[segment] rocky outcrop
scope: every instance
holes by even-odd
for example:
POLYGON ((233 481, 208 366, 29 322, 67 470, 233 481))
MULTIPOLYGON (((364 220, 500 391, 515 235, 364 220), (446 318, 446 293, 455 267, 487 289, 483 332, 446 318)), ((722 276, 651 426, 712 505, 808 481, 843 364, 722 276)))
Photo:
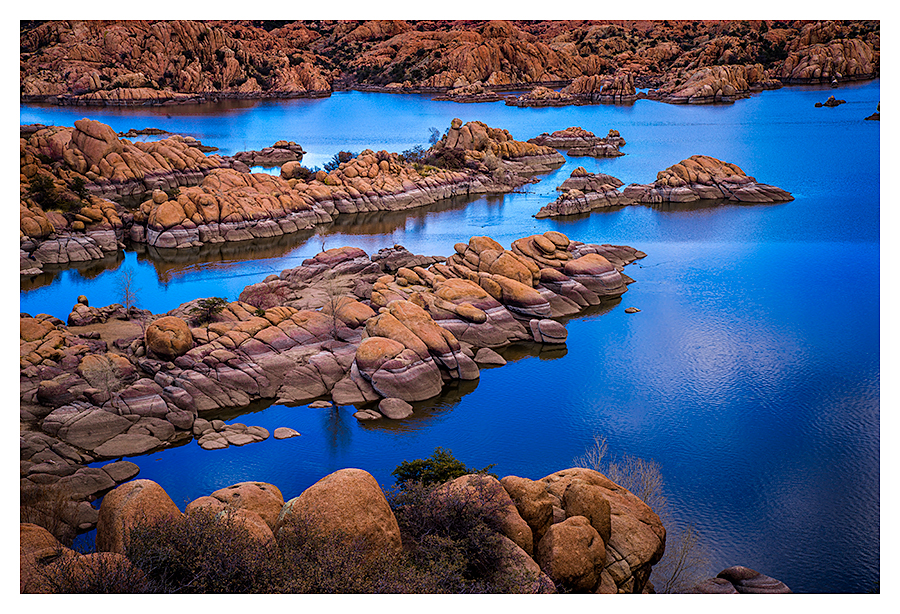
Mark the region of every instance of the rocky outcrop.
POLYGON ((207 412, 243 407, 256 400, 275 399, 281 403, 307 403, 325 396, 340 405, 382 405, 376 415, 397 419, 410 414, 408 404, 437 396, 447 381, 474 381, 481 373, 474 358, 482 348, 500 349, 520 340, 551 345, 566 343, 566 328, 554 319, 576 315, 587 307, 620 296, 632 280, 622 273, 624 266, 645 254, 629 247, 582 244, 554 231, 515 240, 507 250, 488 237, 473 237, 448 258, 416 256, 401 247, 385 249, 370 257, 358 248, 334 248, 243 290, 238 301, 227 303, 205 323, 200 298, 159 317, 145 316, 146 333, 136 321, 103 320, 104 309, 76 303, 68 326, 51 316, 20 317, 20 382, 22 417, 51 437, 94 459, 142 453, 195 438, 203 448, 214 449, 268 439, 269 432, 258 427, 205 420, 207 412), (108 343, 110 326, 130 331, 129 336, 108 343), (92 333, 78 334, 83 322, 88 322, 92 333))
POLYGON ((781 87, 781 83, 776 79, 769 77, 768 71, 759 64, 752 65, 732 65, 703 67, 695 70, 682 79, 677 76, 661 87, 647 93, 649 98, 675 104, 694 104, 731 103, 740 98, 746 98, 753 92, 781 87))
POLYGON ((573 215, 587 213, 599 208, 635 204, 634 198, 626 196, 617 189, 624 184, 620 180, 609 175, 589 173, 582 167, 578 167, 572 173, 557 189, 561 193, 556 201, 542 207, 534 217, 539 218, 573 215))
POLYGON ((699 594, 784 594, 793 592, 784 583, 780 581, 743 566, 734 566, 720 572, 716 577, 705 580, 694 586, 690 593, 699 594))
POLYGON ((505 97, 505 104, 509 106, 526 107, 537 107, 560 106, 605 103, 633 103, 638 97, 632 73, 622 72, 614 75, 583 75, 576 78, 570 83, 558 91, 540 85, 524 95, 505 97))
POLYGON ((819 102, 815 103, 815 108, 826 107, 835 107, 847 102, 845 100, 837 99, 832 95, 823 103, 819 102))
POLYGON ((757 182, 753 177, 749 177, 736 165, 724 162, 708 156, 695 155, 659 173, 654 184, 641 185, 633 184, 626 187, 623 191, 624 196, 643 204, 694 202, 700 200, 717 200, 746 203, 775 203, 791 201, 793 197, 787 192, 779 188, 757 182))
POLYGON ((537 137, 528 140, 528 142, 563 150, 570 156, 614 157, 625 155, 618 149, 626 144, 617 130, 610 129, 606 137, 597 137, 591 132, 578 127, 570 127, 564 130, 556 131, 551 134, 543 133, 537 137))
MULTIPOLYGON (((476 21, 330 20, 312 22, 184 21, 71 21, 25 22, 20 32, 21 100, 45 100, 63 104, 171 104, 196 103, 227 98, 267 98, 329 95, 334 89, 354 88, 364 90, 440 94, 480 84, 491 91, 570 87, 565 104, 633 101, 635 84, 657 85, 687 71, 723 65, 762 65, 773 77, 788 82, 823 82, 877 76, 880 63, 880 25, 878 21, 680 20, 590 20, 476 21)), ((535 101, 554 104, 548 97, 534 96, 535 101)))
POLYGON ((454 150, 463 152, 465 159, 483 167, 485 171, 503 170, 513 174, 529 176, 538 173, 548 172, 561 165, 566 161, 554 148, 529 142, 515 141, 507 130, 492 128, 479 121, 463 122, 458 118, 454 118, 449 129, 439 142, 434 145, 431 151, 438 156, 454 150))
POLYGON ((436 96, 431 99, 438 101, 449 101, 465 103, 490 102, 495 102, 503 99, 503 96, 487 88, 479 81, 468 85, 453 88, 442 94, 436 96))
POLYGON ((305 152, 300 145, 292 141, 279 140, 270 147, 266 147, 261 150, 255 151, 243 151, 235 153, 232 158, 245 164, 249 167, 255 166, 270 167, 276 167, 292 161, 301 161, 305 152))
MULTIPOLYGON (((774 74, 779 79, 785 83, 797 84, 838 82, 870 79, 876 77, 878 64, 877 53, 869 42, 859 38, 838 39, 801 46, 791 52, 774 74)), ((801 34, 801 42, 806 36, 816 41, 815 27, 810 23, 801 34)))
MULTIPOLYGON (((428 496, 431 508, 467 509, 484 517, 489 528, 497 534, 503 559, 494 573, 514 573, 523 592, 556 592, 639 593, 649 590, 647 582, 652 567, 664 553, 666 532, 655 513, 629 491, 593 470, 574 468, 560 471, 537 480, 508 475, 500 480, 485 474, 469 474, 437 486, 428 496)), ((262 482, 243 482, 223 488, 188 503, 183 513, 190 515, 204 510, 233 519, 248 529, 251 537, 267 542, 286 539, 297 531, 347 541, 363 554, 367 551, 402 553, 403 545, 398 522, 378 482, 365 470, 348 468, 329 474, 286 503, 279 488, 262 482)), ((100 508, 96 545, 101 555, 123 554, 136 525, 178 518, 183 514, 159 485, 149 480, 135 480, 119 486, 106 495, 100 508)), ((75 556, 40 526, 22 523, 20 546, 22 588, 26 592, 45 590, 47 552, 75 556)), ((773 592, 774 581, 744 568, 732 568, 721 573, 742 592, 773 592)))

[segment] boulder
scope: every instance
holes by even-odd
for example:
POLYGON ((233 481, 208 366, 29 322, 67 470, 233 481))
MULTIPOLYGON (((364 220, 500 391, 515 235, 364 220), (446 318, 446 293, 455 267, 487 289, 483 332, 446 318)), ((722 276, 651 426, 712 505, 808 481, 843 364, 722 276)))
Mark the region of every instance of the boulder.
POLYGON ((193 345, 193 338, 189 327, 184 320, 176 316, 166 316, 156 320, 148 326, 145 335, 146 349, 164 360, 172 360, 185 354, 193 345))
POLYGON ((603 540, 587 518, 580 516, 572 516, 561 522, 551 526, 538 544, 535 558, 544 572, 555 582, 575 591, 589 592, 594 590, 598 585, 606 556, 605 546, 603 540))
POLYGON ((380 400, 378 408, 381 414, 388 418, 396 420, 406 418, 413 415, 413 411, 412 406, 401 399, 395 398, 387 398, 380 400))
POLYGON ((368 472, 358 469, 349 468, 337 471, 321 479, 298 496, 284 504, 274 528, 274 533, 277 539, 283 531, 289 531, 293 522, 303 523, 325 534, 358 543, 362 548, 399 553, 401 549, 401 538, 398 524, 377 481, 368 472))
POLYGON ((114 552, 124 554, 131 529, 137 523, 161 520, 172 517, 180 517, 182 513, 162 487, 153 481, 142 479, 124 483, 105 495, 101 506, 97 524, 96 543, 98 550, 106 552, 114 552))
POLYGON ((274 527, 284 503, 283 497, 279 489, 271 484, 259 482, 242 482, 213 492, 210 496, 229 506, 254 512, 262 518, 270 528, 274 527))

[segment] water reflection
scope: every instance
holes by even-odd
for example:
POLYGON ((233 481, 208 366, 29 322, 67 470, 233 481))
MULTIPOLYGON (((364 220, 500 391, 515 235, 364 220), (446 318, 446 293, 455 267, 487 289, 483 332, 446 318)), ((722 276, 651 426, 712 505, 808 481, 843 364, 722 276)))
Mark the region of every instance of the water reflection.
POLYGON ((91 280, 96 278, 106 271, 117 270, 126 257, 122 251, 108 253, 104 258, 86 262, 74 263, 65 266, 48 264, 44 265, 42 273, 30 276, 20 276, 20 291, 26 292, 52 284, 63 272, 72 271, 85 280, 91 280))

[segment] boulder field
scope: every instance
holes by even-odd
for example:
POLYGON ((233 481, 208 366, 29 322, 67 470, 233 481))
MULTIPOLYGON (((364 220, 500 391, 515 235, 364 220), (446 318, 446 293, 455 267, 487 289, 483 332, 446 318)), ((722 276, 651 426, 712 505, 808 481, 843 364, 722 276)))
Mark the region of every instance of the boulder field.
POLYGON ((20 269, 23 274, 36 274, 46 265, 60 266, 99 259, 118 251, 126 239, 158 248, 186 248, 215 243, 271 238, 328 223, 340 214, 379 211, 395 211, 428 205, 454 196, 507 192, 564 163, 564 158, 553 148, 514 140, 506 130, 490 128, 482 122, 454 119, 445 136, 428 151, 453 163, 453 169, 408 162, 399 154, 366 150, 330 171, 311 173, 300 165, 303 151, 296 143, 281 141, 258 152, 240 152, 235 157, 205 156, 195 140, 175 135, 148 144, 119 139, 110 127, 92 120, 76 120, 74 128, 24 126, 21 140, 20 269), (248 164, 281 164, 280 176, 249 172, 248 164), (122 205, 136 200, 137 208, 122 205))
POLYGON ((401 419, 412 414, 411 404, 440 395, 445 382, 478 380, 481 364, 502 364, 497 352, 515 343, 564 344, 568 333, 559 320, 621 295, 632 281, 623 271, 624 266, 646 255, 632 247, 583 244, 554 231, 515 240, 508 250, 488 237, 476 237, 457 245, 449 258, 416 256, 398 245, 371 255, 352 247, 329 249, 295 267, 246 287, 236 301, 210 308, 208 299, 196 299, 160 316, 119 306, 91 307, 83 297, 74 307, 67 324, 51 316, 20 314, 20 354, 21 476, 24 486, 56 483, 60 477, 38 455, 49 446, 66 451, 53 459, 75 472, 81 463, 138 454, 196 439, 205 450, 250 443, 270 437, 266 429, 216 420, 217 411, 239 409, 261 400, 303 405, 324 397, 337 405, 356 405, 359 418, 401 419))
MULTIPOLYGON (((437 487, 430 497, 434 506, 451 505, 460 500, 487 507, 496 531, 501 536, 505 555, 500 573, 517 573, 521 592, 639 593, 652 591, 650 577, 653 565, 663 557, 667 532, 656 514, 631 492, 592 469, 569 468, 536 480, 515 476, 497 478, 483 474, 468 474, 437 487)), ((404 539, 397 520, 379 484, 367 471, 350 467, 329 474, 287 502, 278 487, 261 482, 241 482, 188 502, 183 513, 158 483, 142 479, 127 481, 105 495, 98 513, 96 543, 99 554, 81 555, 64 547, 45 529, 32 523, 20 523, 20 588, 23 593, 48 592, 47 573, 62 559, 76 557, 87 573, 99 563, 96 557, 112 557, 117 565, 130 565, 125 555, 132 529, 140 523, 200 512, 229 513, 249 529, 251 538, 270 544, 284 538, 297 523, 353 541, 359 548, 401 553, 404 539)))

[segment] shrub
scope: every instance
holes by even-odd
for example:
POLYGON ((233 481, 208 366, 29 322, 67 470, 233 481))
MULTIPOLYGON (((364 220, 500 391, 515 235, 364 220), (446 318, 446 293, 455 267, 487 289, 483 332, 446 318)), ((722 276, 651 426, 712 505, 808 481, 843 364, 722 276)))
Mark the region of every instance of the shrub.
POLYGON ((438 485, 427 486, 421 482, 413 482, 389 492, 388 499, 399 525, 403 542, 411 562, 431 587, 431 592, 454 593, 496 593, 517 592, 534 581, 514 572, 501 573, 506 555, 495 519, 502 502, 495 498, 495 492, 477 485, 464 495, 456 493, 451 497, 447 490, 438 485))
POLYGON ((670 514, 665 493, 665 485, 660 466, 656 461, 625 455, 621 461, 605 461, 608 446, 603 436, 595 436, 593 445, 581 456, 574 460, 576 465, 601 472, 611 480, 626 488, 643 501, 657 514, 667 530, 665 554, 652 571, 651 580, 657 593, 684 593, 709 576, 707 569, 709 562, 707 553, 696 530, 690 523, 678 530, 673 530, 673 520, 670 514))
POLYGON ((193 316, 194 323, 198 325, 210 322, 214 316, 222 311, 227 304, 227 300, 220 297, 211 297, 199 300, 196 306, 192 307, 189 311, 193 316))
POLYGON ((134 566, 146 573, 148 592, 167 593, 209 593, 264 592, 271 588, 276 574, 268 546, 252 537, 247 529, 228 511, 219 514, 209 509, 201 509, 180 517, 137 522, 131 530, 125 553, 134 566))
POLYGON ((340 151, 333 156, 332 160, 324 164, 324 170, 330 172, 337 169, 341 163, 347 162, 356 157, 356 154, 348 151, 340 151))
POLYGON ((482 469, 470 469, 452 455, 451 451, 438 446, 430 458, 418 459, 411 461, 403 461, 392 473, 396 478, 397 485, 401 488, 406 488, 409 484, 417 482, 425 485, 440 484, 464 475, 475 473, 490 474, 486 473, 495 466, 492 464, 482 469))
POLYGON ((149 592, 151 586, 144 572, 122 557, 108 553, 95 553, 84 556, 71 554, 59 556, 42 570, 42 589, 52 593, 81 594, 112 594, 149 592))

